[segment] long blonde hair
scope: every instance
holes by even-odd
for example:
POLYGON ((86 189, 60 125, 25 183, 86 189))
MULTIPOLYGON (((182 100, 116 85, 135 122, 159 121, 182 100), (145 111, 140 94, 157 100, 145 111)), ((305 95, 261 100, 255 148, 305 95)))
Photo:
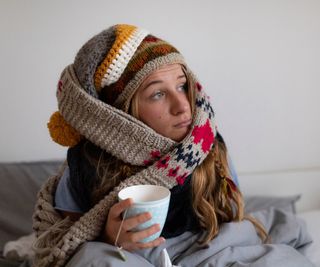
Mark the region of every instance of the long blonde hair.
POLYGON ((252 222, 263 242, 267 242, 267 234, 262 224, 252 216, 246 215, 244 213, 244 202, 243 197, 238 187, 234 187, 226 192, 224 188, 227 179, 231 177, 227 159, 227 149, 224 143, 216 139, 214 147, 210 152, 202 164, 197 167, 193 173, 191 182, 192 196, 192 203, 194 211, 198 218, 202 228, 206 230, 207 232, 204 239, 199 242, 205 245, 218 234, 220 225, 225 222, 235 221, 239 222, 246 219, 252 222))
MULTIPOLYGON (((214 238, 218 234, 220 225, 225 222, 248 220, 252 222, 264 243, 267 239, 267 234, 263 226, 259 221, 252 217, 244 214, 244 202, 243 197, 240 191, 237 187, 227 192, 223 189, 225 185, 226 180, 231 178, 227 157, 227 149, 221 137, 215 139, 215 145, 206 158, 193 172, 191 181, 192 203, 193 209, 199 221, 200 225, 206 232, 205 238, 199 242, 202 244, 206 244, 214 238)), ((134 174, 143 168, 127 164, 108 154, 102 151, 99 157, 92 161, 93 157, 91 157, 91 162, 97 169, 97 175, 100 181, 93 191, 92 196, 92 202, 95 203, 106 194, 122 180, 134 174)), ((195 108, 195 81, 193 76, 183 67, 187 80, 187 92, 188 98, 191 104, 191 110, 193 115, 195 108)), ((138 100, 137 94, 135 94, 132 99, 129 111, 130 114, 139 119, 138 100)))

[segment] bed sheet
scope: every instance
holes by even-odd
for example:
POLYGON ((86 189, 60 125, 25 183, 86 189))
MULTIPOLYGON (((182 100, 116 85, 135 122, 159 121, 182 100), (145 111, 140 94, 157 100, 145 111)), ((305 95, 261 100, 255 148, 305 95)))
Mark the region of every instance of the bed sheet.
POLYGON ((301 218, 306 222, 308 231, 313 240, 309 247, 306 248, 306 252, 305 253, 308 258, 309 259, 316 265, 314 266, 320 267, 320 226, 319 228, 320 220, 320 208, 319 210, 315 210, 304 212, 297 214, 297 216, 301 218))

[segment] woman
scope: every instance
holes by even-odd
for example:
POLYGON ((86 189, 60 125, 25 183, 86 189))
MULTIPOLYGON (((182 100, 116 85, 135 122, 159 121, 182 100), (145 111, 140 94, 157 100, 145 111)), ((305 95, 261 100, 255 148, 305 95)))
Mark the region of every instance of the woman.
MULTIPOLYGON (((170 44, 150 34, 146 31, 130 25, 115 25, 95 36, 84 45, 77 54, 74 64, 67 67, 62 73, 57 92, 59 111, 52 116, 48 126, 53 140, 69 147, 66 166, 61 174, 49 179, 39 194, 38 204, 34 216, 34 228, 38 236, 36 266, 63 265, 80 245, 86 241, 100 240, 113 245, 119 245, 130 251, 156 247, 162 244, 166 238, 176 237, 188 231, 206 233, 199 241, 202 245, 208 244, 219 232, 219 226, 225 222, 244 220, 243 201, 241 193, 231 178, 227 157, 227 150, 223 140, 216 129, 213 110, 201 86, 188 67, 180 53, 170 44), (146 213, 124 220, 121 228, 121 214, 133 204, 131 198, 117 203, 117 194, 121 189, 134 184, 153 184, 165 186, 172 191, 168 215, 161 237, 147 243, 138 242, 160 230, 157 224, 141 232, 130 232, 132 228, 150 219, 150 214, 146 213)), ((247 217, 255 226, 264 241, 267 235, 261 226, 254 218, 247 217)))

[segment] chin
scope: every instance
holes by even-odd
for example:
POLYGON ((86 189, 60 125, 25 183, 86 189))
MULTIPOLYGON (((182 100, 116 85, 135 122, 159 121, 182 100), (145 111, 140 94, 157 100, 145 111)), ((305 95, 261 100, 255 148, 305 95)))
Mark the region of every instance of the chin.
POLYGON ((174 138, 170 138, 176 142, 180 142, 187 136, 187 132, 186 134, 178 136, 175 136, 174 138))

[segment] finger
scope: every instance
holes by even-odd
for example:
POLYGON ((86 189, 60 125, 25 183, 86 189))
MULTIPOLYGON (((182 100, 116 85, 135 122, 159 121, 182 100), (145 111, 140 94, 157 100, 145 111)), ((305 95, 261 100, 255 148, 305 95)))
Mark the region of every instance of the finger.
POLYGON ((166 240, 162 237, 160 237, 150 242, 144 243, 138 243, 138 248, 141 249, 151 248, 156 247, 164 243, 165 241, 166 240))
POLYGON ((135 227, 151 219, 152 217, 150 213, 148 212, 144 212, 146 213, 142 213, 136 216, 131 217, 125 220, 124 221, 123 225, 123 229, 127 231, 131 230, 135 227))
POLYGON ((160 226, 159 224, 155 224, 150 227, 144 230, 137 232, 132 232, 129 234, 129 238, 131 242, 135 243, 140 241, 145 238, 150 236, 160 231, 160 226))
POLYGON ((128 198, 113 205, 110 210, 109 213, 110 218, 113 219, 120 217, 121 213, 125 211, 127 209, 133 204, 133 200, 130 198, 128 198))

